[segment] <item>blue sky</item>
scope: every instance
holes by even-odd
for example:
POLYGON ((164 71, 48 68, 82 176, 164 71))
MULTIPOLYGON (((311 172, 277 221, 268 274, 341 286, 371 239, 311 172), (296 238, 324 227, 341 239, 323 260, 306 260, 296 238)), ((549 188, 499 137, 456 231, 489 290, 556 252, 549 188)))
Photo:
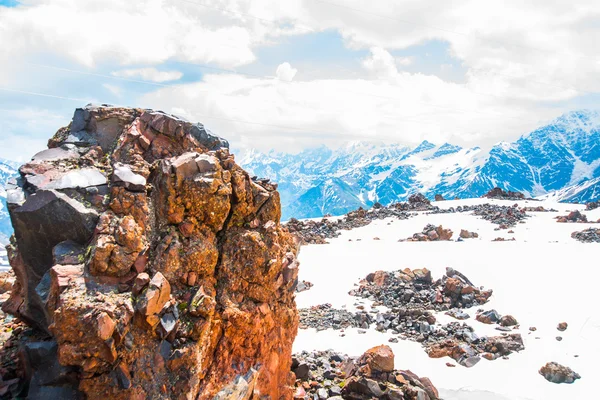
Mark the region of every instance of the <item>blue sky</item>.
POLYGON ((383 1, 370 4, 349 0, 340 5, 314 0, 290 0, 284 4, 273 0, 221 0, 212 2, 175 0, 143 0, 134 4, 117 1, 31 0, 22 3, 0 0, 0 43, 0 157, 23 161, 45 146, 47 140, 60 126, 67 125, 75 107, 91 102, 157 108, 203 122, 242 150, 253 147, 294 152, 323 144, 335 146, 349 140, 378 140, 414 145, 425 139, 439 143, 451 141, 464 146, 489 146, 501 140, 512 140, 571 109, 598 108, 600 61, 596 48, 600 35, 600 6, 594 1, 583 1, 574 6, 569 1, 490 4, 463 0, 446 4, 430 1, 383 1))

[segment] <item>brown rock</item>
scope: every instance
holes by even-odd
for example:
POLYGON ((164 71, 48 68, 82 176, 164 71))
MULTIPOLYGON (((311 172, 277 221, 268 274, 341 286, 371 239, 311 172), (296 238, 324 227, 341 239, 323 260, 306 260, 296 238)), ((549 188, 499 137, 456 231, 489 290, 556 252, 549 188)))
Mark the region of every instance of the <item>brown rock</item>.
POLYGON ((98 333, 98 337, 103 340, 107 340, 112 336, 116 326, 116 322, 105 312, 102 312, 96 317, 98 333))
POLYGON ((561 331, 565 331, 567 329, 568 325, 566 322, 562 322, 557 325, 557 330, 561 331))
POLYGON ((387 272, 383 271, 376 271, 376 272, 368 274, 366 278, 366 281, 380 287, 385 285, 389 280, 389 275, 387 272))
POLYGON ((171 286, 164 276, 159 272, 157 272, 150 281, 148 286, 148 290, 139 297, 136 308, 142 315, 149 316, 157 314, 161 312, 165 304, 169 301, 171 290, 171 286))
POLYGON ((368 366, 371 371, 376 372, 390 372, 394 370, 394 355, 392 350, 389 346, 385 345, 382 345, 375 347, 368 350, 362 355, 358 361, 358 365, 364 365, 368 366))
POLYGON ((141 273, 136 276, 133 287, 132 288, 132 294, 135 296, 139 295, 142 290, 147 286, 150 281, 150 276, 146 273, 141 273))
POLYGON ((504 317, 503 315, 499 322, 501 326, 505 326, 506 327, 510 326, 514 326, 518 324, 518 322, 515 317, 514 317, 510 315, 505 315, 504 317))

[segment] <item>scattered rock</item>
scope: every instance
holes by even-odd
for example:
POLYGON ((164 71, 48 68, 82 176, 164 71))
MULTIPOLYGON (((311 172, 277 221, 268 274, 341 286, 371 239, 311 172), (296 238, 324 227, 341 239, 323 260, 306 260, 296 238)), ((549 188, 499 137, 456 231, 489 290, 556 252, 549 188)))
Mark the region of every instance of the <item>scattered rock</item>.
POLYGON ((557 325, 557 330, 561 331, 561 332, 566 330, 568 326, 569 325, 565 322, 562 322, 557 325))
POLYGON ((594 243, 592 242, 600 243, 600 229, 588 228, 588 229, 581 231, 571 233, 571 237, 581 242, 588 243, 594 243))
POLYGON ((577 210, 569 213, 568 215, 564 216, 557 216, 556 218, 558 223, 588 223, 588 221, 587 216, 581 213, 581 212, 577 210))
POLYGON ((491 310, 483 312, 477 315, 476 316, 476 320, 485 324, 492 324, 497 323, 501 321, 501 317, 496 310, 491 310))
POLYGON ((437 227, 431 224, 427 224, 424 228, 421 233, 416 233, 411 237, 401 241, 408 241, 412 242, 417 241, 449 241, 454 233, 449 229, 444 229, 441 225, 437 227))
POLYGON ((514 317, 510 315, 504 315, 500 320, 500 325, 506 327, 514 326, 518 325, 518 322, 515 317, 514 317))
POLYGON ((459 236, 464 239, 471 238, 477 238, 479 237, 478 233, 474 232, 471 232, 467 230, 461 229, 460 235, 459 236))
POLYGON ((549 362, 540 369, 539 372, 547 381, 554 383, 572 383, 576 380, 581 378, 581 376, 568 367, 559 364, 555 362, 549 362))

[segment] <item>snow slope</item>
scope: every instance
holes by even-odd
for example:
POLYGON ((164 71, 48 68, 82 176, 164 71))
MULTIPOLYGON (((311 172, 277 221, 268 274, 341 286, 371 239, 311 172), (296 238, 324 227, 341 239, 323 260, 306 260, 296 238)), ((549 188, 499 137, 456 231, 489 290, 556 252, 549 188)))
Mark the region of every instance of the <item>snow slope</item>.
MULTIPOLYGON (((450 358, 430 359, 418 342, 387 343, 392 335, 371 329, 365 334, 358 334, 356 329, 346 329, 344 338, 336 331, 300 330, 294 345, 294 351, 331 348, 357 357, 373 345, 388 344, 395 350, 397 368, 410 369, 418 375, 430 377, 445 400, 550 400, 599 398, 597 383, 597 361, 600 357, 600 313, 598 309, 597 288, 600 271, 595 264, 600 244, 582 244, 570 238, 571 232, 593 226, 589 224, 558 224, 553 217, 584 206, 551 202, 529 202, 530 205, 558 208, 561 213, 533 213, 525 224, 517 224, 513 234, 493 230, 497 226, 467 213, 427 215, 422 213, 405 221, 393 220, 376 221, 365 227, 347 231, 327 245, 308 245, 301 248, 299 259, 301 264, 299 279, 313 282, 313 288, 297 295, 297 303, 300 308, 325 303, 353 310, 355 302, 369 303, 347 294, 358 281, 373 271, 428 267, 436 279, 444 273, 446 267, 453 267, 468 276, 474 283, 495 290, 491 300, 483 308, 487 310, 494 308, 501 314, 511 314, 518 319, 525 344, 524 352, 510 355, 508 360, 482 361, 472 368, 447 368, 450 358), (398 238, 405 238, 421 230, 428 223, 441 224, 452 229, 456 236, 461 228, 478 232, 481 237, 460 242, 398 242, 398 238), (573 369, 583 377, 572 385, 548 383, 537 371, 548 361, 556 361, 573 369), (565 332, 557 332, 556 325, 564 320, 570 325, 565 332), (516 242, 490 242, 498 236, 515 238, 516 242), (535 326, 538 331, 529 333, 530 326, 535 326), (559 342, 554 338, 559 335, 564 339, 559 342), (372 240, 376 236, 382 240, 372 240)), ((471 318, 465 321, 481 334, 501 334, 474 319, 475 309, 468 309, 471 318)), ((490 202, 481 199, 436 202, 441 207, 490 202)), ((600 209, 585 212, 591 221, 600 218, 600 209)), ((437 313, 438 322, 447 322, 450 317, 437 313)), ((514 204, 514 202, 491 201, 498 204, 514 204)))

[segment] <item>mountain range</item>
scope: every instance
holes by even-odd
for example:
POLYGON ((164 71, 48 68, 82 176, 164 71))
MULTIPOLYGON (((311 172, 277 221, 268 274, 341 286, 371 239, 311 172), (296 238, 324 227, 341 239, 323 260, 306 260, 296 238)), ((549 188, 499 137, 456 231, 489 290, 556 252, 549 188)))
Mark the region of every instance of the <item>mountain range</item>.
POLYGON ((239 163, 254 175, 271 179, 279 184, 284 219, 318 217, 328 214, 339 215, 360 207, 369 207, 376 202, 384 204, 405 200, 413 193, 420 192, 432 199, 437 193, 447 198, 464 198, 479 197, 497 185, 505 190, 519 191, 530 197, 551 196, 560 201, 583 202, 597 200, 600 195, 600 114, 596 111, 582 110, 567 113, 513 142, 500 142, 486 152, 479 147, 465 148, 445 142, 440 145, 425 141, 413 148, 395 144, 390 145, 365 142, 352 142, 336 150, 323 146, 294 154, 273 152, 263 153, 253 150, 246 153, 239 163))
MULTIPOLYGON (((274 152, 262 153, 254 150, 248 151, 238 162, 251 173, 278 182, 281 198, 283 219, 320 217, 327 214, 340 215, 360 207, 371 207, 376 201, 385 205, 398 201, 404 201, 412 194, 419 192, 432 199, 437 193, 447 198, 466 198, 479 197, 497 185, 505 190, 519 191, 530 197, 548 198, 565 202, 587 202, 600 200, 600 112, 583 110, 567 113, 513 142, 500 142, 486 152, 479 147, 465 148, 448 143, 440 145, 425 141, 413 148, 400 145, 368 142, 352 142, 334 150, 324 146, 305 150, 296 154, 274 152)), ((12 177, 16 176, 19 163, 0 158, 0 244, 5 244, 12 233, 12 228, 6 207, 6 194, 2 186, 12 177)))

